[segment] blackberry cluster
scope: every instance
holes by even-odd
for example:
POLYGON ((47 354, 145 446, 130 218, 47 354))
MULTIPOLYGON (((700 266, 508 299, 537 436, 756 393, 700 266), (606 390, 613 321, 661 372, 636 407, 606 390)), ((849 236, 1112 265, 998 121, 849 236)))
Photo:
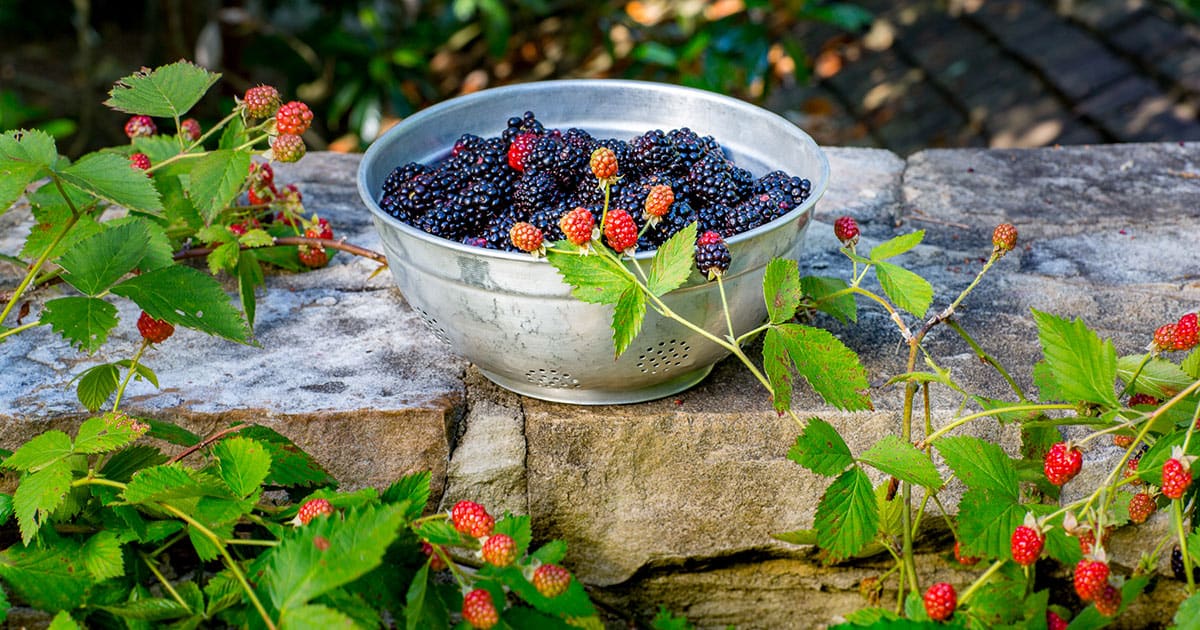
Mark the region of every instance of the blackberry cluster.
POLYGON ((480 247, 516 251, 508 237, 514 223, 526 221, 541 230, 549 243, 563 238, 558 218, 575 207, 587 207, 599 218, 605 196, 589 169, 590 154, 599 146, 610 148, 617 157, 619 179, 609 188, 610 209, 625 209, 634 219, 639 230, 645 227, 644 204, 651 187, 661 184, 671 186, 675 199, 666 215, 640 235, 638 250, 656 249, 685 226, 698 221, 700 232, 715 231, 724 239, 762 225, 792 211, 811 195, 811 182, 778 170, 756 179, 751 172, 734 164, 717 141, 685 127, 667 131, 651 130, 628 140, 594 137, 583 129, 549 129, 530 111, 521 116, 510 118, 499 136, 486 138, 467 133, 458 139, 447 158, 430 165, 411 163, 397 166, 383 182, 380 207, 390 215, 433 235, 480 247), (515 137, 535 134, 521 172, 511 166, 509 151, 515 137))

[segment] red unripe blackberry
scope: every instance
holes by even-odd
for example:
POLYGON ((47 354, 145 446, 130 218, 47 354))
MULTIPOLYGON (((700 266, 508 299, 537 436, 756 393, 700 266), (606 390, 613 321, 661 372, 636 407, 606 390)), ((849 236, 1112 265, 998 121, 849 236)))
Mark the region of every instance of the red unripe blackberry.
POLYGON ((632 217, 624 209, 616 209, 610 211, 605 218, 603 229, 604 234, 610 247, 618 253, 623 253, 636 247, 638 236, 638 228, 632 217))
POLYGON ((327 219, 318 217, 314 217, 315 220, 309 223, 305 231, 305 236, 309 238, 333 239, 333 231, 327 219))
POLYGON ((1035 563, 1043 550, 1045 540, 1041 533, 1035 529, 1026 525, 1021 525, 1016 528, 1010 540, 1011 553, 1014 561, 1019 565, 1028 566, 1035 563))
POLYGON ((276 132, 282 134, 295 135, 299 136, 309 129, 314 115, 305 103, 298 101, 291 101, 279 107, 276 113, 276 132))
POLYGON ((927 615, 934 621, 943 621, 951 617, 957 605, 957 595, 953 586, 945 581, 931 585, 922 597, 927 615))
POLYGON ((844 246, 848 246, 858 242, 857 241, 860 233, 859 228, 856 222, 852 217, 847 216, 843 216, 834 221, 834 229, 835 235, 844 246))
POLYGON ((1073 584, 1076 592, 1082 601, 1090 601, 1096 598, 1107 584, 1110 571, 1107 563, 1084 558, 1078 562, 1073 575, 1073 584))
POLYGON ((151 161, 147 155, 139 152, 140 153, 135 153, 130 156, 130 164, 131 168, 143 170, 143 171, 148 170, 151 166, 151 161))
POLYGON ((1175 341, 1176 323, 1162 325, 1156 330, 1153 337, 1153 347, 1158 350, 1163 351, 1169 351, 1174 349, 1175 341))
POLYGON ((453 506, 451 513, 451 521, 457 531, 464 534, 478 538, 491 535, 495 521, 482 505, 471 501, 460 501, 453 506))
POLYGON ((537 251, 543 247, 543 236, 541 230, 527 222, 517 222, 510 229, 509 236, 514 246, 523 251, 532 253, 537 251))
POLYGON ((1172 457, 1163 463, 1162 474, 1162 494, 1169 499, 1175 500, 1182 497, 1190 485, 1193 477, 1188 467, 1178 459, 1172 457))
POLYGON ((582 207, 577 207, 563 215, 559 222, 559 227, 568 241, 578 246, 584 246, 591 240, 595 226, 595 219, 590 211, 582 207))
POLYGON ((1069 623, 1055 612, 1047 609, 1047 630, 1067 630, 1069 623))
POLYGON ((1173 349, 1177 351, 1186 351, 1196 346, 1200 341, 1200 323, 1198 323, 1198 316, 1195 312, 1183 315, 1178 321, 1175 326, 1173 345, 1173 349))
POLYGON ((993 236, 993 241, 994 251, 1000 255, 1004 255, 1015 248, 1018 234, 1016 229, 1012 224, 1005 223, 999 225, 994 229, 993 236))
POLYGON ((151 136, 157 133, 157 128, 155 123, 149 116, 141 115, 135 115, 130 118, 125 125, 124 130, 126 135, 131 139, 138 137, 144 137, 151 136))
POLYGON ((303 140, 299 135, 291 134, 283 134, 276 137, 273 141, 271 147, 272 154, 275 160, 284 163, 290 163, 295 162, 302 158, 306 153, 306 146, 303 140))
POLYGON ((251 118, 264 119, 275 115, 281 104, 281 95, 275 87, 267 85, 260 85, 249 89, 244 94, 243 102, 246 112, 251 118))
POLYGON ((308 500, 300 507, 296 517, 297 522, 301 525, 306 525, 319 516, 331 516, 334 512, 334 508, 328 500, 323 498, 308 500))
POLYGON ((1131 521, 1138 524, 1144 523, 1155 511, 1157 506, 1155 500, 1150 494, 1143 492, 1139 492, 1130 498, 1128 509, 1131 521))
POLYGON ((171 337, 174 331, 174 326, 166 321, 154 318, 144 311, 142 311, 137 322, 137 327, 142 337, 151 343, 160 343, 171 337))
POLYGON ((486 539, 481 548, 481 554, 484 561, 498 567, 504 567, 510 565, 516 560, 517 546, 513 538, 505 534, 494 534, 486 539))
POLYGON ((194 118, 187 118, 180 123, 180 130, 183 137, 193 142, 200 139, 202 135, 202 130, 199 122, 194 118))
POLYGON ((1142 405, 1157 406, 1161 401, 1157 398, 1148 394, 1139 393, 1131 396, 1128 401, 1128 405, 1131 407, 1142 405))
POLYGON ((980 561, 979 557, 968 556, 963 554, 961 550, 961 541, 956 540, 953 551, 956 561, 965 566, 971 566, 976 564, 980 561))
POLYGON ((644 205, 645 216, 658 218, 666 215, 675 199, 674 193, 670 186, 663 184, 652 186, 647 196, 644 205))
POLYGON ((1098 612, 1105 616, 1110 617, 1116 616, 1119 612, 1122 599, 1121 591, 1111 584, 1106 584, 1100 592, 1096 595, 1094 604, 1098 612))
POLYGON ((589 165, 593 174, 597 179, 604 180, 610 180, 616 176, 618 171, 618 165, 616 155, 613 150, 607 147, 599 147, 593 151, 589 159, 589 165))
POLYGON ((424 555, 430 558, 429 563, 430 569, 434 571, 439 571, 448 568, 447 564, 440 554, 438 554, 434 547, 428 542, 422 541, 421 546, 421 550, 424 555))
POLYGON ((544 596, 548 598, 554 598, 566 591, 570 583, 571 575, 565 568, 552 564, 542 564, 534 573, 531 580, 536 589, 544 596))
POLYGON ((540 136, 534 132, 525 132, 517 135, 509 146, 506 156, 506 161, 510 167, 519 172, 524 172, 527 160, 532 152, 535 144, 540 136))
POLYGON ((1082 460, 1082 453, 1077 448, 1068 447, 1067 443, 1060 442, 1053 445, 1044 457, 1044 471, 1048 480, 1055 485, 1061 486, 1077 475, 1081 468, 1082 460))
POLYGON ((1112 439, 1114 445, 1123 448, 1127 448, 1133 444, 1134 436, 1119 434, 1113 434, 1112 439))
POLYGON ((465 621, 477 630, 487 630, 496 626, 499 621, 498 613, 494 605, 490 592, 484 589, 475 589, 464 597, 462 616, 465 621))
POLYGON ((730 253, 726 244, 720 234, 714 231, 707 231, 701 235, 697 242, 694 254, 695 263, 699 272, 711 280, 723 274, 728 270, 731 260, 730 253))
POLYGON ((319 268, 325 266, 328 262, 328 255, 323 245, 314 245, 302 244, 298 246, 298 255, 302 264, 310 268, 319 268))

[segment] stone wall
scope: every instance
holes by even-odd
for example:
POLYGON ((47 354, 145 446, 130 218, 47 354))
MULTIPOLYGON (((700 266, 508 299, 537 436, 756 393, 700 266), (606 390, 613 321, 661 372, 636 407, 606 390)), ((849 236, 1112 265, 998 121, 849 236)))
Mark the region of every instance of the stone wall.
MULTIPOLYGON (((338 254, 328 268, 311 273, 273 275, 259 304, 255 346, 238 345, 184 330, 145 357, 165 387, 132 383, 124 406, 132 413, 172 420, 204 433, 236 420, 264 421, 314 453, 347 486, 382 485, 410 470, 433 470, 436 501, 443 508, 464 497, 483 502, 494 512, 529 513, 539 539, 562 538, 572 546, 566 562, 616 620, 646 620, 661 603, 703 627, 819 627, 862 605, 857 582, 887 568, 881 557, 825 568, 809 550, 779 543, 768 534, 810 526, 825 481, 784 459, 798 427, 774 413, 756 381, 734 361, 725 361, 699 386, 676 396, 635 406, 579 407, 518 397, 491 384, 426 330, 385 273, 370 279, 371 262, 338 254)), ((842 213, 858 219, 866 247, 906 231, 926 229, 925 242, 901 260, 935 286, 935 308, 955 297, 973 278, 989 251, 993 225, 1012 221, 1021 232, 1020 248, 1001 261, 959 312, 959 321, 1011 370, 1024 388, 1039 354, 1030 307, 1084 319, 1126 354, 1143 349, 1154 326, 1200 304, 1200 143, 1016 150, 934 150, 903 159, 882 150, 830 148, 831 188, 819 205, 800 265, 805 273, 847 276, 829 224, 842 213)), ((78 422, 83 416, 67 381, 91 364, 123 357, 136 348, 135 311, 127 308, 102 355, 83 357, 46 329, 35 329, 4 344, 0 362, 0 446, 10 448, 45 428, 78 422)), ((900 390, 884 384, 904 368, 899 336, 885 314, 864 305, 857 327, 819 320, 862 356, 873 385, 874 412, 840 413, 825 407, 801 387, 795 400, 799 417, 819 416, 839 426, 856 452, 899 428, 900 390)), ((317 153, 277 171, 277 181, 301 185, 307 207, 327 217, 350 242, 377 249, 380 243, 353 186, 358 156, 317 153)), ((926 345, 970 390, 987 395, 1004 396, 1005 386, 957 337, 935 330, 926 345)), ((924 575, 965 585, 976 573, 959 570, 943 556, 947 533, 933 525, 921 540, 919 569, 924 575)), ((1183 593, 1176 582, 1162 578, 1121 623, 1166 622, 1183 593)), ((19 209, 0 217, 0 251, 14 251, 29 229, 28 213, 19 209)), ((1146 537, 1124 532, 1116 536, 1118 573, 1128 574, 1146 537)), ((1015 432, 982 422, 969 430, 1016 450, 1015 432)), ((934 425, 949 419, 959 401, 943 393, 933 396, 934 425)), ((1101 466, 1119 454, 1114 447, 1093 443, 1084 457, 1101 466)), ((961 487, 946 491, 951 506, 961 487)))

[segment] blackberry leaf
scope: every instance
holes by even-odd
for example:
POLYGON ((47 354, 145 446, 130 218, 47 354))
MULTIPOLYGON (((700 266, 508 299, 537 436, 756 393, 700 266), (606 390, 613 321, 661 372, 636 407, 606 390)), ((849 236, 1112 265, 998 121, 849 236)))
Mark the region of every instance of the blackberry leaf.
POLYGON ((257 441, 243 437, 237 436, 220 441, 213 450, 218 466, 218 474, 238 497, 247 497, 257 489, 267 477, 271 466, 271 458, 266 448, 257 441))
POLYGON ((103 103, 111 108, 127 113, 167 118, 180 118, 198 102, 221 75, 207 70, 190 62, 181 61, 159 67, 150 72, 140 71, 119 80, 109 92, 110 98, 103 103))
POLYGON ((179 265, 171 265, 126 280, 110 289, 113 293, 131 299, 153 317, 239 342, 247 342, 247 329, 242 314, 235 309, 219 283, 210 276, 196 269, 179 265))
POLYGON ((250 153, 245 150, 222 149, 214 151, 203 157, 191 160, 192 166, 185 190, 188 198, 201 215, 206 223, 211 223, 224 208, 231 204, 241 190, 250 164, 250 153))
POLYGON ((80 241, 63 255, 59 263, 64 271, 63 279, 84 294, 95 296, 105 291, 115 282, 138 265, 147 252, 150 237, 147 227, 139 221, 117 226, 107 226, 100 232, 80 241))
POLYGON ((1019 502, 1019 483, 1015 467, 1011 458, 998 445, 970 436, 939 438, 934 444, 939 453, 963 483, 972 489, 989 490, 1006 497, 1013 503, 1019 502))
POLYGON ((665 244, 658 249, 653 258, 648 275, 648 289, 656 296, 660 296, 682 285, 690 274, 692 269, 692 253, 696 237, 697 225, 693 222, 670 238, 665 244))
POLYGON ((66 460, 60 459, 39 470, 23 477, 13 496, 13 503, 19 526, 22 541, 27 547, 37 534, 40 528, 50 516, 65 500, 73 477, 70 465, 66 460))
POLYGON ((910 250, 922 241, 925 233, 923 229, 919 231, 895 237, 876 246, 870 252, 870 258, 875 261, 882 261, 906 252, 910 250))
POLYGON ((163 209, 159 192, 155 188, 151 179, 147 177, 143 170, 130 168, 128 158, 112 153, 97 152, 83 156, 79 161, 57 172, 61 179, 95 196, 128 209, 158 216, 163 209))
MULTIPOLYGON (((1116 351, 1111 341, 1101 340, 1080 318, 1070 321, 1033 309, 1033 315, 1038 328, 1038 336, 1044 352, 1044 363, 1062 396, 1069 400, 1080 400, 1099 404, 1111 408, 1119 405, 1114 388, 1117 372, 1116 351)), ((1043 380, 1049 375, 1042 371, 1043 380)))
POLYGON ((640 332, 646 311, 646 298, 640 287, 632 284, 622 292, 616 303, 612 322, 615 357, 620 357, 640 332))
POLYGON ((854 467, 841 474, 826 490, 817 507, 814 522, 822 548, 829 553, 829 563, 853 556, 877 536, 879 525, 878 506, 870 479, 860 468, 854 467))
POLYGON ((790 408, 793 372, 803 376, 809 385, 829 404, 846 411, 872 409, 872 404, 868 394, 869 382, 857 355, 832 334, 822 329, 796 324, 785 324, 770 328, 765 335, 763 348, 764 366, 775 395, 774 403, 777 410, 783 411, 790 408))
POLYGON ((943 482, 936 468, 927 455, 909 443, 894 435, 888 435, 881 439, 859 457, 859 461, 905 481, 933 490, 939 489, 943 482))
POLYGON ((897 306, 919 318, 923 317, 932 302, 933 290, 929 282, 920 276, 902 267, 889 263, 875 262, 874 267, 882 288, 887 295, 897 306))
POLYGON ((790 320, 794 315, 803 297, 803 290, 796 261, 785 259, 777 258, 771 260, 766 269, 763 284, 764 297, 771 323, 780 324, 790 320))
POLYGON ((116 306, 98 298, 74 296, 54 299, 47 302, 41 314, 40 322, 51 326, 53 330, 61 335, 79 349, 91 353, 101 347, 105 342, 109 333, 118 323, 116 306))
POLYGON ((839 474, 855 462, 848 447, 839 433, 831 424, 817 417, 809 418, 805 428, 787 454, 788 459, 818 474, 826 476, 834 476, 839 474))

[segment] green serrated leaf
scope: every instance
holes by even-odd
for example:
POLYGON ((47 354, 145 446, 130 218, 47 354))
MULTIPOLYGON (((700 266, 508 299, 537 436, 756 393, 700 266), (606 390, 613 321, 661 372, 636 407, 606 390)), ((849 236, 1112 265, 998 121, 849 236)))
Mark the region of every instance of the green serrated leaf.
POLYGON ((419 517, 423 512, 429 501, 432 475, 429 470, 416 473, 412 473, 391 484, 381 495, 381 500, 385 503, 396 503, 407 502, 406 520, 411 521, 419 517))
POLYGON ((176 463, 160 465, 142 469, 133 474, 122 494, 125 501, 131 504, 143 504, 177 499, 198 498, 207 494, 208 490, 194 479, 184 467, 176 463))
POLYGON ((186 194, 193 205, 200 213, 206 223, 212 223, 224 208, 232 202, 240 191, 245 180, 250 162, 250 152, 246 150, 223 150, 211 151, 206 156, 192 160, 191 169, 185 188, 186 194))
POLYGON ((247 340, 247 330, 241 314, 234 308, 218 282, 210 276, 192 268, 180 265, 172 265, 133 277, 113 287, 111 292, 131 299, 151 316, 173 324, 182 325, 242 343, 247 340))
POLYGON ((267 427, 260 425, 253 425, 238 432, 238 435, 254 439, 266 447, 271 457, 272 463, 266 482, 270 485, 308 487, 337 486, 336 480, 310 455, 294 444, 290 439, 267 427))
POLYGON ((770 534, 772 538, 791 544, 800 545, 818 545, 817 533, 815 529, 801 529, 788 532, 770 534))
POLYGON ((103 103, 111 108, 127 113, 166 118, 182 118, 221 76, 187 61, 180 61, 149 71, 144 69, 119 80, 109 92, 110 98, 103 103))
POLYGON ((579 581, 572 577, 566 591, 553 598, 544 597, 523 574, 520 568, 511 565, 504 568, 487 567, 486 574, 498 578, 500 583, 509 588, 537 610, 558 617, 590 617, 596 614, 595 609, 579 581))
POLYGON ((959 536, 964 554, 992 559, 1009 558, 1012 533, 1024 520, 1028 510, 1006 492, 989 488, 970 488, 960 501, 958 518, 959 536))
POLYGON ((575 298, 587 303, 616 304, 624 293, 635 286, 630 278, 615 268, 601 255, 580 255, 572 253, 552 252, 548 252, 547 259, 558 271, 568 285, 572 287, 572 294, 575 298))
POLYGON ((115 227, 106 226, 102 231, 79 242, 62 256, 59 262, 64 271, 63 279, 84 294, 95 296, 106 290, 115 282, 136 267, 145 254, 149 244, 149 235, 145 226, 139 223, 129 223, 115 227))
POLYGON ((36 436, 19 447, 14 453, 4 460, 2 465, 6 468, 21 471, 36 471, 62 459, 71 454, 72 447, 70 437, 64 432, 57 430, 50 430, 36 436))
POLYGON ((872 409, 872 404, 868 395, 869 383, 857 355, 829 332, 822 329, 796 324, 785 324, 770 328, 766 333, 763 346, 764 366, 775 394, 774 404, 777 410, 783 411, 790 407, 793 371, 800 374, 827 403, 840 409, 849 411, 872 409))
POLYGON ((88 571, 98 581, 120 576, 125 572, 123 560, 122 546, 117 534, 110 531, 101 531, 91 536, 84 544, 81 549, 81 557, 84 565, 88 571))
POLYGON ((501 533, 510 536, 516 544, 517 548, 516 557, 520 558, 526 553, 532 540, 532 519, 527 515, 515 516, 507 512, 502 519, 495 522, 495 533, 501 533))
POLYGON ((1200 346, 1189 354, 1180 364, 1180 369, 1194 379, 1200 379, 1200 346))
POLYGON ((899 479, 936 491, 944 484, 936 467, 928 456, 910 443, 894 435, 886 435, 859 457, 860 461, 899 479))
POLYGON ((929 282, 920 276, 902 267, 889 263, 877 262, 874 267, 881 286, 886 295, 899 307, 919 318, 923 317, 932 302, 933 290, 929 282))
POLYGON ((697 223, 692 223, 674 234, 667 242, 660 246, 652 260, 648 276, 647 288, 656 296, 660 296, 679 287, 686 281, 692 270, 697 227, 697 223))
POLYGON ((140 421, 151 426, 146 435, 180 446, 189 447, 198 444, 201 440, 200 436, 179 426, 175 423, 149 418, 140 418, 140 421))
POLYGON ((896 492, 889 501, 888 497, 890 482, 877 485, 874 492, 880 516, 880 532, 887 536, 899 537, 903 535, 903 514, 902 510, 903 504, 902 497, 896 492))
POLYGON ((143 171, 131 168, 127 158, 112 153, 98 152, 83 156, 79 161, 58 172, 59 177, 84 191, 111 203, 136 211, 157 216, 162 210, 161 199, 151 180, 143 171))
POLYGON ((849 293, 839 295, 835 297, 829 297, 849 287, 846 282, 838 278, 807 276, 800 279, 800 284, 803 294, 811 299, 816 309, 832 316, 843 323, 857 321, 857 306, 854 295, 849 293))
POLYGON ((970 488, 987 489, 1009 497, 1015 504, 1019 499, 1019 483, 1013 462, 1000 446, 974 437, 964 436, 939 438, 933 445, 961 481, 970 488))
POLYGON ((788 459, 818 474, 826 476, 835 476, 841 474, 846 468, 854 463, 854 459, 849 448, 837 430, 829 423, 817 417, 811 417, 803 431, 787 454, 788 459))
POLYGON ((106 363, 89 368, 80 374, 77 390, 77 396, 80 401, 88 410, 93 412, 100 409, 117 389, 119 373, 118 369, 114 364, 106 363))
POLYGON ((437 589, 430 588, 429 575, 429 565, 427 563, 420 568, 410 584, 406 596, 406 605, 404 611, 405 626, 406 630, 419 630, 423 628, 440 628, 449 626, 449 620, 445 604, 439 598, 437 589))
POLYGON ((92 578, 82 565, 78 557, 78 545, 69 540, 60 540, 52 546, 45 547, 12 545, 0 553, 0 574, 15 593, 31 607, 49 611, 76 609, 85 598, 92 584, 92 578))
POLYGON ((925 233, 923 229, 915 232, 898 236, 879 244, 872 249, 869 254, 870 258, 874 261, 882 261, 897 256, 910 250, 922 241, 925 233))
POLYGON ((194 613, 173 598, 146 598, 136 600, 125 604, 100 607, 101 609, 109 612, 118 617, 131 620, 144 621, 163 621, 185 617, 194 613))
POLYGON ((43 524, 65 499, 73 478, 70 465, 67 461, 59 459, 34 472, 23 477, 13 496, 13 504, 23 543, 27 546, 36 535, 43 524))
POLYGON ((804 294, 797 263, 792 260, 776 258, 768 263, 763 282, 764 297, 771 323, 779 324, 789 321, 795 314, 804 294))
MULTIPOLYGON (((37 222, 31 229, 20 253, 23 258, 30 260, 45 256, 48 261, 55 261, 78 242, 101 231, 103 227, 89 214, 80 214, 72 223, 72 211, 53 186, 44 186, 30 196, 33 215, 37 222)), ((70 192, 74 189, 68 188, 68 195, 77 196, 70 192)), ((83 197, 82 192, 77 195, 83 197)))
MULTIPOLYGON (((1134 392, 1149 395, 1162 400, 1172 397, 1193 383, 1195 379, 1179 366, 1169 361, 1159 358, 1152 358, 1141 370, 1134 384, 1134 392)), ((1141 365, 1145 355, 1126 355, 1117 359, 1117 377, 1124 383, 1128 383, 1141 365)))
POLYGON ((531 557, 548 564, 557 564, 562 562, 566 555, 567 551, 567 543, 561 540, 551 540, 530 554, 531 557))
POLYGON ((1175 630, 1200 630, 1200 593, 1192 595, 1183 601, 1179 606, 1173 619, 1175 626, 1175 630))
POLYGON ((239 294, 246 319, 250 327, 253 328, 256 312, 256 298, 255 291, 256 287, 265 286, 265 278, 260 264, 256 255, 252 252, 243 252, 239 257, 236 271, 238 279, 239 294))
POLYGON ((260 442, 240 436, 225 439, 218 443, 213 450, 213 454, 217 461, 219 474, 237 496, 246 497, 256 491, 268 475, 271 465, 271 458, 267 450, 260 442))
POLYGON ((151 164, 157 164, 170 158, 182 152, 181 146, 178 137, 165 134, 158 134, 150 136, 143 136, 132 138, 133 149, 137 152, 144 153, 150 160, 151 164))
POLYGON ((1038 328, 1039 340, 1042 346, 1046 368, 1051 373, 1058 392, 1068 400, 1080 400, 1115 408, 1119 405, 1114 388, 1117 372, 1116 351, 1111 341, 1102 340, 1079 319, 1069 321, 1034 309, 1033 315, 1038 328))
POLYGON ((114 362, 114 365, 127 369, 134 369, 136 379, 144 379, 152 384, 157 388, 159 385, 156 374, 147 366, 140 362, 135 365, 128 358, 114 362))
POLYGON ((0 134, 0 215, 8 210, 24 192, 27 187, 45 174, 47 170, 54 166, 58 158, 57 150, 53 138, 44 132, 36 130, 14 130, 0 134))
POLYGON ((238 242, 243 246, 253 248, 264 247, 274 245, 275 239, 268 232, 262 229, 255 228, 248 231, 238 237, 238 242))
POLYGON ((73 452, 79 454, 103 453, 121 448, 132 442, 143 433, 135 430, 132 422, 123 417, 109 413, 99 417, 91 418, 82 423, 76 435, 73 452))
POLYGON ((63 610, 57 613, 46 630, 81 630, 78 624, 67 611, 63 610))
POLYGON ((640 332, 646 311, 646 297, 639 287, 631 285, 622 293, 614 307, 614 313, 612 322, 615 356, 618 357, 623 354, 640 332))
POLYGON ((424 522, 415 530, 418 536, 423 540, 432 544, 454 546, 461 545, 463 541, 462 535, 447 521, 441 520, 424 522))
POLYGON ((155 184, 161 194, 165 217, 170 225, 184 227, 190 230, 197 230, 204 227, 203 219, 187 197, 181 179, 179 175, 156 170, 154 174, 155 184))
POLYGON ((118 323, 116 306, 97 298, 76 296, 53 299, 47 302, 40 316, 40 321, 44 324, 49 324, 53 330, 62 336, 78 349, 91 353, 100 348, 106 341, 109 333, 118 323))
POLYGON ((134 473, 141 469, 165 463, 169 458, 158 449, 149 445, 134 445, 115 453, 106 461, 100 469, 100 473, 107 479, 124 483, 128 482, 134 473))
POLYGON ((387 548, 397 537, 404 518, 402 506, 383 505, 345 512, 343 519, 317 519, 283 540, 270 553, 271 578, 267 588, 274 606, 283 613, 297 609, 320 595, 354 580, 379 565, 387 548), (313 544, 316 536, 324 537, 326 544, 313 544))
MULTIPOLYGON (((13 498, 10 494, 0 493, 0 526, 6 525, 14 514, 13 498)), ((0 618, 0 623, 2 623, 2 618, 0 618)))
POLYGON ((216 275, 222 271, 233 272, 238 265, 241 251, 239 245, 235 240, 222 244, 212 250, 208 255, 206 259, 209 271, 212 275, 216 275))
POLYGON ((318 604, 308 604, 298 607, 293 610, 284 610, 280 617, 280 627, 292 630, 329 630, 337 628, 343 628, 352 629, 361 627, 352 618, 339 610, 318 604))
POLYGON ((142 216, 127 216, 105 222, 103 225, 107 227, 116 227, 131 224, 139 225, 145 229, 149 239, 145 254, 137 265, 137 269, 142 272, 148 271, 174 264, 174 250, 164 227, 152 219, 142 216))
POLYGON ((841 474, 826 490, 817 507, 814 523, 821 546, 829 553, 829 562, 836 562, 853 556, 875 537, 879 529, 879 513, 871 482, 867 474, 856 466, 841 474))

